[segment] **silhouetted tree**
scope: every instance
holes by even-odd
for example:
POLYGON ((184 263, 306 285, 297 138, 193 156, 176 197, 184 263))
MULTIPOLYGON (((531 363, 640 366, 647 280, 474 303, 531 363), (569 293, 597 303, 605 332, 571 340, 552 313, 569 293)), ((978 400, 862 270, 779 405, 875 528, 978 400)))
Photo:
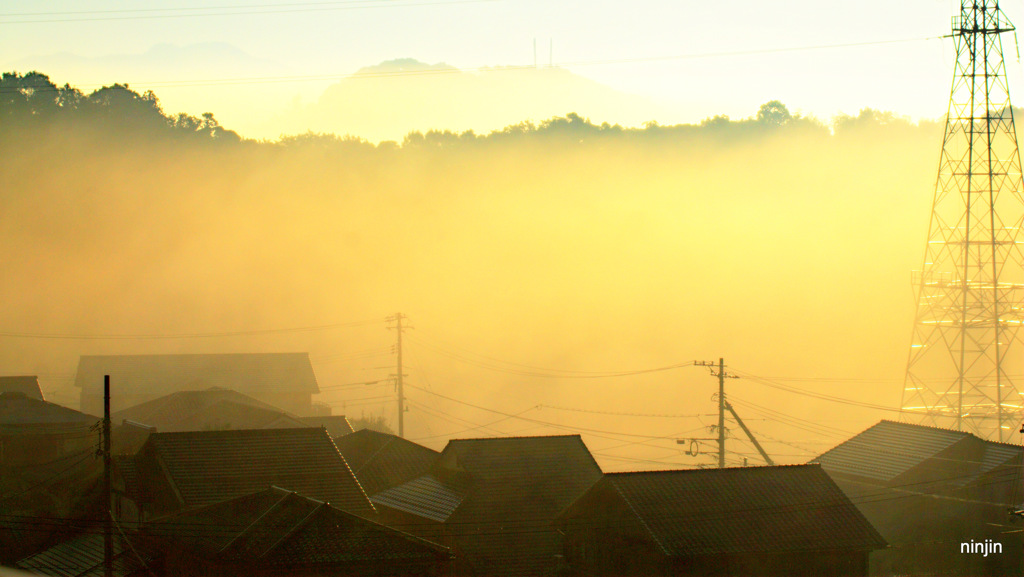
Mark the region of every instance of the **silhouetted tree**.
POLYGON ((772 100, 762 105, 759 110, 756 117, 757 121, 763 125, 771 127, 780 127, 789 123, 793 118, 788 109, 783 103, 777 100, 772 100))

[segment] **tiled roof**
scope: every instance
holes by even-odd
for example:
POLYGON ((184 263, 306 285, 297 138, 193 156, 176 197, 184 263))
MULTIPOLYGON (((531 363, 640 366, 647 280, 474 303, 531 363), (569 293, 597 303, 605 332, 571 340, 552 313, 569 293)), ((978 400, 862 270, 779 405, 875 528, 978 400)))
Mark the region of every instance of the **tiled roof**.
POLYGON ((329 435, 333 438, 340 437, 352 433, 354 430, 345 416, 341 415, 329 415, 323 416, 299 417, 299 420, 309 426, 320 427, 326 428, 329 435))
POLYGON ((425 474, 437 460, 439 453, 433 450, 396 436, 367 429, 361 430, 335 439, 336 444, 368 495, 373 495, 425 474))
POLYGON ((812 463, 819 463, 829 472, 863 477, 880 481, 890 481, 950 447, 973 436, 968 433, 884 420, 814 459, 812 463))
POLYGON ((15 427, 27 425, 49 425, 80 426, 87 427, 97 422, 99 418, 49 402, 38 400, 17 392, 0 393, 0 427, 15 427))
POLYGON ((176 541, 186 549, 220 562, 293 568, 378 562, 394 565, 409 562, 430 562, 447 556, 447 548, 395 530, 286 490, 272 487, 262 491, 198 509, 187 511, 148 523, 143 530, 159 539, 176 541))
MULTIPOLYGON (((833 550, 869 550, 885 547, 885 541, 821 468, 816 465, 784 466, 607 474, 600 483, 609 485, 622 497, 662 551, 671 556, 730 553, 833 550)), ((586 497, 574 509, 585 507, 586 497)))
POLYGON ((29 397, 40 401, 45 400, 39 385, 37 376, 2 376, 0 379, 0 393, 11 392, 19 392, 24 394, 29 397))
POLYGON ((464 479, 466 497, 445 523, 461 532, 460 550, 481 575, 536 575, 551 570, 561 549, 560 537, 551 524, 557 515, 601 478, 601 470, 578 435, 558 436, 491 438, 450 441, 439 458, 437 472, 441 479, 453 475, 464 479))
POLYGON ((373 507, 325 430, 314 428, 294 428, 161 433, 152 434, 139 454, 145 458, 156 457, 187 507, 205 505, 255 492, 272 485, 283 487, 325 501, 338 508, 361 514, 372 514, 373 507))
MULTIPOLYGON (((16 564, 18 568, 40 575, 55 577, 102 577, 104 573, 104 539, 101 526, 94 526, 85 532, 39 553, 21 560, 16 564)), ((143 571, 151 558, 143 549, 127 547, 123 538, 119 535, 115 535, 114 542, 113 574, 120 577, 143 571)))
POLYGON ((371 501, 376 505, 381 505, 439 522, 445 522, 462 502, 466 496, 455 488, 440 481, 432 475, 426 475, 401 485, 376 494, 371 497, 371 501))
POLYGON ((171 391, 205 389, 216 386, 241 391, 268 391, 318 393, 319 388, 307 353, 251 353, 247 354, 195 354, 80 356, 75 386, 89 392, 102 392, 103 375, 110 375, 112 387, 120 387, 124 390, 163 393, 171 391))

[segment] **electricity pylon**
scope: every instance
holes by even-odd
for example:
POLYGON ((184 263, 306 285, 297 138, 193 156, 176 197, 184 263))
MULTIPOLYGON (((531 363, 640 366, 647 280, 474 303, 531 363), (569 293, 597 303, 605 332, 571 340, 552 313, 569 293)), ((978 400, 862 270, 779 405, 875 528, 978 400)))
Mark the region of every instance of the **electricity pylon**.
POLYGON ((902 419, 969 432, 990 440, 1005 441, 1015 429, 1021 413, 1024 352, 1021 329, 1024 291, 1024 256, 1021 231, 1024 209, 1020 160, 1003 56, 1001 34, 1014 29, 995 1, 962 0, 959 16, 953 18, 952 34, 957 54, 923 268, 914 274, 917 293, 917 310, 902 402, 902 419))

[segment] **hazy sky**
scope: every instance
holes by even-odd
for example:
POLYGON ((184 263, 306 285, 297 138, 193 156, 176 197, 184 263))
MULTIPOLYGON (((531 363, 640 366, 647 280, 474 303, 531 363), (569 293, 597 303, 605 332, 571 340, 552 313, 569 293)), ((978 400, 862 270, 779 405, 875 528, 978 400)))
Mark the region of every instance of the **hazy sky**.
MULTIPOLYGON (((717 114, 747 118, 769 99, 781 99, 791 110, 827 119, 839 112, 852 114, 867 106, 914 117, 938 118, 945 112, 953 55, 952 40, 927 39, 948 34, 950 18, 960 3, 947 0, 868 1, 698 2, 659 0, 569 2, 544 0, 379 0, 319 2, 167 1, 152 0, 91 2, 6 0, 0 18, 0 64, 6 70, 41 69, 59 83, 70 82, 87 90, 115 82, 128 82, 134 89, 154 89, 169 112, 214 112, 228 127, 256 131, 256 116, 270 117, 291 106, 314 102, 328 86, 359 68, 398 58, 412 58, 429 63, 445 63, 464 69, 533 64, 535 39, 540 64, 549 61, 622 92, 639 96, 634 110, 593 120, 629 123, 639 118, 667 123, 692 122, 717 114), (779 52, 772 50, 894 41, 903 42, 779 52), (235 79, 228 86, 212 86, 210 81, 235 79)), ((1011 86, 1020 87, 1021 67, 1013 58, 1012 36, 1007 36, 1011 86)), ((1004 8, 1014 21, 1024 19, 1024 5, 1012 3, 1004 8)), ((532 92, 524 98, 544 98, 532 92)))
MULTIPOLYGON (((827 147, 801 137, 742 149, 742 170, 733 149, 616 154, 602 149, 553 157, 547 148, 435 166, 411 154, 387 170, 329 162, 299 150, 271 163, 201 154, 150 162, 147 156, 37 159, 43 169, 0 155, 11 179, 0 240, 15 247, 18 283, 6 286, 12 331, 49 334, 186 334, 303 326, 378 318, 358 336, 266 341, 171 342, 7 340, 5 373, 40 373, 45 389, 69 380, 79 354, 309 350, 327 401, 351 415, 379 408, 392 419, 394 391, 386 381, 393 333, 385 332, 382 317, 403 310, 417 327, 409 342, 412 430, 439 447, 456 425, 425 417, 428 410, 465 419, 466 435, 553 431, 427 395, 426 389, 510 412, 539 411, 539 403, 587 409, 696 414, 690 424, 556 410, 527 414, 568 425, 660 436, 643 465, 680 465, 674 438, 703 430, 716 381, 700 369, 657 373, 596 388, 587 380, 553 384, 464 366, 429 347, 466 351, 533 366, 614 372, 724 355, 733 368, 888 408, 898 404, 914 307, 909 272, 920 265, 941 138, 939 127, 925 124, 882 139, 837 139, 827 147), (96 222, 131 223, 89 234, 96 222)), ((940 118, 946 111, 954 55, 948 26, 959 2, 929 0, 841 2, 588 2, 399 0, 279 3, 254 0, 94 2, 6 0, 0 10, 0 68, 25 72, 35 69, 87 91, 116 82, 157 93, 167 112, 213 113, 245 136, 268 137, 307 129, 347 131, 376 141, 427 128, 482 129, 580 111, 596 122, 694 122, 719 114, 747 118, 769 99, 822 119, 871 107, 915 118, 940 118), (422 75, 346 80, 359 69, 399 59, 454 66, 467 72, 433 84, 422 75), (535 38, 541 66, 552 56, 558 70, 519 72, 529 81, 510 81, 484 67, 533 66, 535 38), (472 109, 473 117, 438 114, 444 108, 472 109)), ((894 413, 810 401, 748 380, 732 384, 740 398, 842 429, 810 440, 818 451, 894 413)), ((789 443, 804 442, 769 416, 746 407, 756 428, 789 443)), ((1010 88, 1019 106, 1024 93, 1012 35, 1005 36, 1010 88)), ((612 435, 594 449, 633 451, 635 440, 612 435)), ((1007 6, 1009 18, 1024 23, 1024 2, 1007 6)))

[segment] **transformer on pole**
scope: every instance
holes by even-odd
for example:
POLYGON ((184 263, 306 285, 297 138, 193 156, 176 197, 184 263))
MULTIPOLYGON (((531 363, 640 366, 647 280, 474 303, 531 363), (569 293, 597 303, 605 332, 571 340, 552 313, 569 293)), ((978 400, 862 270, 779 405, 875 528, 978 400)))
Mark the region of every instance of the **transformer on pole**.
POLYGON ((1024 244, 1024 203, 1020 159, 1004 64, 1001 34, 1015 30, 995 1, 962 0, 960 14, 953 18, 952 33, 957 54, 923 267, 913 275, 917 294, 917 309, 901 407, 903 420, 974 433, 984 439, 1002 442, 1009 438, 1020 419, 1024 376, 1024 343, 1020 325, 1024 319, 1024 244))

